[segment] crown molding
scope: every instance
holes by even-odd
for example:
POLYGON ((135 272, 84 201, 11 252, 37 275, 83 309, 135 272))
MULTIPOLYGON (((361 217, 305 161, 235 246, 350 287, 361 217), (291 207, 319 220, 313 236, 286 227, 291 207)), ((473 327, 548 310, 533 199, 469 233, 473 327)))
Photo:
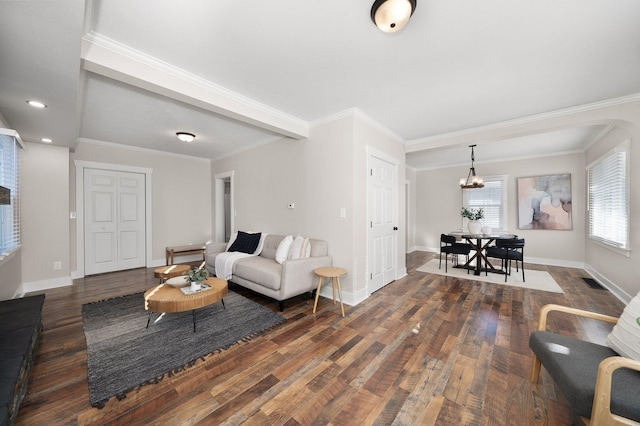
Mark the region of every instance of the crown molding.
POLYGON ((316 127, 322 125, 346 118, 358 118, 376 129, 382 133, 388 136, 398 143, 405 144, 405 140, 401 137, 356 107, 353 107, 322 118, 314 121, 310 123, 310 128, 316 127))
POLYGON ((211 159, 212 163, 231 157, 256 148, 265 145, 275 142, 286 138, 282 136, 273 136, 275 137, 268 138, 246 147, 233 151, 211 159))
MULTIPOLYGON (((475 165, 489 164, 493 164, 505 162, 519 161, 561 156, 579 154, 584 154, 585 150, 581 149, 570 150, 545 154, 523 156, 507 157, 493 160, 475 161, 475 165)), ((417 171, 428 171, 461 167, 469 167, 469 162, 465 163, 447 164, 448 165, 418 168, 411 166, 407 166, 413 168, 417 171)))
POLYGON ((413 152, 425 149, 424 145, 432 144, 437 141, 466 137, 471 135, 499 130, 536 123, 582 113, 634 103, 640 102, 640 93, 626 96, 577 106, 505 121, 437 135, 411 140, 406 142, 406 152, 413 152))
POLYGON ((148 148, 140 147, 129 145, 115 143, 87 138, 78 138, 76 142, 79 143, 83 143, 92 145, 103 146, 122 149, 125 150, 141 152, 148 152, 156 154, 187 159, 201 161, 209 163, 212 161, 208 158, 206 158, 175 153, 148 148))
POLYGON ((296 139, 308 138, 309 123, 305 121, 247 97, 187 71, 105 36, 95 32, 88 32, 83 36, 82 51, 83 69, 139 87, 234 119, 296 139))

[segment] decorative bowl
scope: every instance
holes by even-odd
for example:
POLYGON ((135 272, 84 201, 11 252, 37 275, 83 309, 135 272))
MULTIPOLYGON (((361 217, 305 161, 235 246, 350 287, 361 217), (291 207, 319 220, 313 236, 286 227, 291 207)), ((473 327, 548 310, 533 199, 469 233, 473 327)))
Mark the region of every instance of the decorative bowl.
POLYGON ((174 287, 184 287, 189 285, 189 282, 185 280, 186 276, 182 275, 183 276, 179 276, 168 279, 165 283, 174 287))

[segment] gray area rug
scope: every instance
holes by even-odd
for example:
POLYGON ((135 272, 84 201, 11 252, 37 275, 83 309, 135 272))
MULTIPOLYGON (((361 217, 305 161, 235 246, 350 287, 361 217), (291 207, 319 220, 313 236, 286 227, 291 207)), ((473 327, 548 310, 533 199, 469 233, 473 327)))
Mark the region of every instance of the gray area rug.
POLYGON ((273 327, 286 321, 283 317, 236 293, 230 291, 224 299, 226 310, 220 302, 195 311, 197 331, 193 332, 192 312, 174 313, 161 315, 155 313, 147 330, 148 313, 144 308, 143 292, 83 305, 82 312, 87 348, 88 379, 91 405, 100 408, 113 396, 122 399, 126 397, 126 393, 144 385, 157 383, 164 378, 194 365, 199 359, 228 348, 235 343, 248 340, 273 327))

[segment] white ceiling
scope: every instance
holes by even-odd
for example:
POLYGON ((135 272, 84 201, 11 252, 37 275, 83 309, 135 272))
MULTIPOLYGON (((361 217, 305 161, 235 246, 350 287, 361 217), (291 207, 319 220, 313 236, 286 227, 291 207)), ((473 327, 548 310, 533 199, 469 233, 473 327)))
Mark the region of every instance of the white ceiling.
MULTIPOLYGON (((216 159, 286 135, 301 139, 314 122, 354 107, 410 145, 415 141, 591 103, 640 93, 640 2, 636 0, 541 0, 534 2, 510 0, 486 0, 482 2, 421 0, 407 27, 392 35, 380 32, 369 19, 372 0, 327 0, 311 2, 288 0, 221 0, 211 1, 131 0, 0 1, 0 113, 28 142, 51 136, 58 145, 74 147, 78 140, 96 140, 216 159), (179 143, 174 132, 187 131, 198 135, 192 144, 179 143), (37 97, 49 106, 44 110, 35 110, 24 102, 37 97)), ((568 152, 584 149, 604 128, 596 125, 550 131, 512 139, 478 141, 477 160, 535 156, 555 151, 568 152)), ((470 150, 465 145, 408 152, 407 164, 420 169, 468 163, 470 150)))

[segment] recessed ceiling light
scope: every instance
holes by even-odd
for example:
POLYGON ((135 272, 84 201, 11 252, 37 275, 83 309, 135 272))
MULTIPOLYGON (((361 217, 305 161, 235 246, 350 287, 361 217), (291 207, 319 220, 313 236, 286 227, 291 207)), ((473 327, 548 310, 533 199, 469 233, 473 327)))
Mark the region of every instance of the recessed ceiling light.
POLYGON ((176 134, 181 141, 186 142, 190 142, 194 140, 195 136, 194 134, 185 132, 177 132, 176 134))
POLYGON ((33 100, 27 100, 26 102, 30 105, 36 108, 46 108, 47 106, 47 105, 39 101, 33 100))
POLYGON ((40 138, 41 142, 48 143, 52 143, 53 141, 52 139, 48 138, 41 138, 41 140, 40 138))

